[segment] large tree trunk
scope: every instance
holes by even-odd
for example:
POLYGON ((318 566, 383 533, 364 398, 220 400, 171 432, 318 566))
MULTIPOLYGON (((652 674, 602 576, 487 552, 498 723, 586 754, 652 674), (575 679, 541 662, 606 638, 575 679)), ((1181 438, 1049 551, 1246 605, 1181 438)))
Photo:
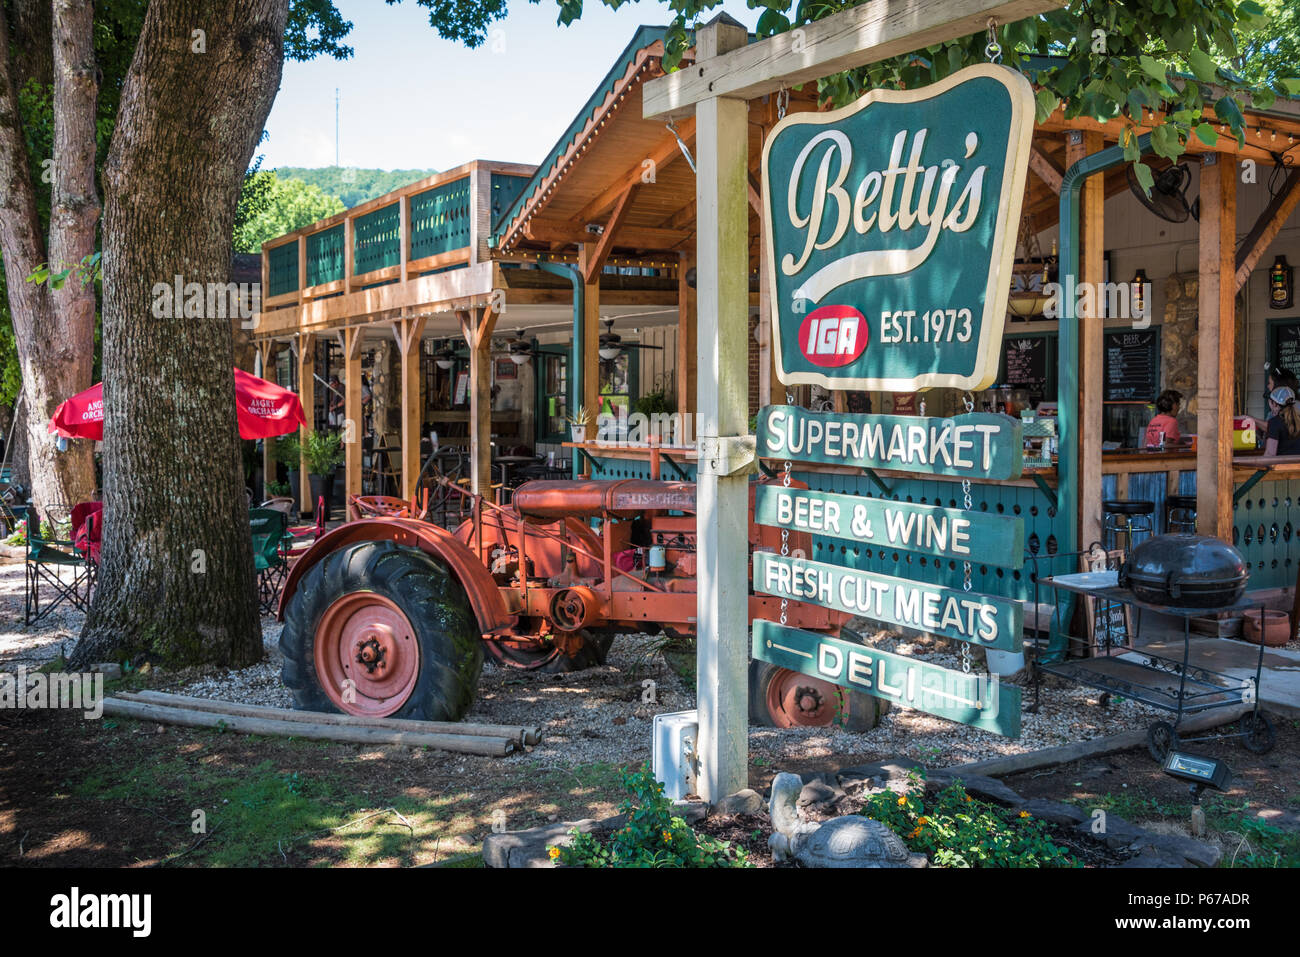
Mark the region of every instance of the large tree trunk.
POLYGON ((105 521, 98 592, 72 664, 141 653, 172 662, 242 666, 261 659, 262 646, 236 422, 229 319, 161 306, 154 284, 227 282, 232 230, 238 191, 280 81, 288 0, 152 0, 127 80, 105 171, 103 332, 105 521), (200 52, 197 31, 202 29, 206 52, 200 52))
POLYGON ((91 385, 94 319, 94 288, 72 277, 60 292, 25 280, 46 259, 55 271, 74 264, 93 250, 97 204, 94 187, 95 89, 92 40, 92 8, 88 0, 59 0, 60 16, 54 31, 55 61, 65 73, 56 68, 54 98, 56 156, 54 160, 55 187, 51 215, 51 258, 42 236, 16 91, 25 79, 16 65, 34 58, 10 56, 10 27, 0 7, 0 245, 27 405, 27 436, 33 500, 39 505, 71 504, 88 499, 95 486, 91 443, 74 441, 67 452, 57 453, 45 429, 58 403, 91 385), (86 149, 75 145, 78 137, 89 137, 86 149))

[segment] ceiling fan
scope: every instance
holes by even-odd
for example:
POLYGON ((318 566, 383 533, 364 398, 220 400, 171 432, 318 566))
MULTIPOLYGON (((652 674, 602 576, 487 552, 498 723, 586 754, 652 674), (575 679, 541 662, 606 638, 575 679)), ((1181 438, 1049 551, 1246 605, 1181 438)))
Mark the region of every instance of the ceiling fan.
POLYGON ((602 359, 609 360, 615 359, 625 350, 651 349, 662 350, 663 346, 635 343, 624 343, 619 335, 613 332, 614 318, 603 318, 602 321, 606 323, 607 329, 599 336, 599 354, 602 359))
POLYGON ((525 365, 535 354, 533 350, 534 342, 525 329, 520 328, 505 344, 505 353, 515 365, 525 365))
POLYGON ((1133 194, 1150 212, 1167 221, 1175 223, 1186 222, 1189 217, 1199 221, 1199 197, 1189 202, 1186 195, 1191 179, 1191 172, 1186 163, 1171 166, 1154 174, 1154 183, 1149 197, 1137 180, 1133 165, 1129 164, 1126 169, 1127 180, 1133 194))

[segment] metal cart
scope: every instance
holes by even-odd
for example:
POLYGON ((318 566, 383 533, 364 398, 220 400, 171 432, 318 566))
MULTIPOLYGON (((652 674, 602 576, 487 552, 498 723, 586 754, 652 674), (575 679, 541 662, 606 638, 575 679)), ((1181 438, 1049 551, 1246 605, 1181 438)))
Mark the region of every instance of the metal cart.
POLYGON ((1128 589, 1119 587, 1116 570, 1064 574, 1037 579, 1037 586, 1054 590, 1054 622, 1067 624, 1061 598, 1071 594, 1091 599, 1101 606, 1125 605, 1134 611, 1130 639, 1143 635, 1142 620, 1144 612, 1172 616, 1182 619, 1183 654, 1181 660, 1134 647, 1131 640, 1126 644, 1114 644, 1108 636, 1091 638, 1087 648, 1091 656, 1051 662, 1035 660, 1035 700, 1040 671, 1103 691, 1103 701, 1113 693, 1175 714, 1174 722, 1156 721, 1148 727, 1147 744, 1153 757, 1161 761, 1183 743, 1208 740, 1215 736, 1181 739, 1177 730, 1185 715, 1251 704, 1252 710, 1242 716, 1237 732, 1229 736, 1242 738, 1244 747, 1257 754, 1273 749, 1277 732, 1260 707, 1259 695, 1264 647, 1260 643, 1254 678, 1243 679, 1190 664, 1190 619, 1221 612, 1260 613, 1262 634, 1264 605, 1245 596, 1233 604, 1216 608, 1195 608, 1152 604, 1139 599, 1128 589))

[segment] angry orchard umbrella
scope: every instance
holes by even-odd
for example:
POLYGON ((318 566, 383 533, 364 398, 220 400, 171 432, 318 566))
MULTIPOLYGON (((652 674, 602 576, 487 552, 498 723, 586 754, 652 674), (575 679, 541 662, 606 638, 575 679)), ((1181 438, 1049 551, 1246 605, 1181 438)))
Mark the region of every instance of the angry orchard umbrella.
MULTIPOLYGON (((236 409, 240 436, 244 439, 266 438, 287 434, 306 424, 305 416, 299 399, 294 393, 236 368, 234 372, 236 392, 236 409)), ((58 406, 48 428, 49 432, 68 438, 103 439, 103 401, 102 382, 90 388, 66 400, 58 406)))

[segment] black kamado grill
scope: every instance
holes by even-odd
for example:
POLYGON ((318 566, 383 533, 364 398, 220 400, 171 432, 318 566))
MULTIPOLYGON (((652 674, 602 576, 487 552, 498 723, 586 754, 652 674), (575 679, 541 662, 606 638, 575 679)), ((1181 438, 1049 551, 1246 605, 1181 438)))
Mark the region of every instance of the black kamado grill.
POLYGON ((1162 762, 1171 750, 1209 737, 1180 738, 1179 729, 1185 716, 1222 708, 1244 709, 1236 734, 1247 749, 1260 754, 1273 748, 1275 729, 1260 707, 1259 689, 1265 644, 1260 642, 1253 679, 1191 663, 1191 619, 1225 615, 1257 618, 1263 631, 1265 608, 1258 599, 1246 596, 1249 568, 1237 549, 1215 538, 1179 533, 1152 537, 1133 547, 1117 571, 1113 570, 1122 553, 1103 551, 1099 545, 1085 552, 1033 557, 1034 605, 1041 610, 1038 587, 1052 590, 1052 626, 1074 636, 1071 622, 1087 621, 1081 647, 1078 638, 1071 638, 1083 657, 1071 657, 1065 649, 1035 656, 1035 707, 1039 692, 1039 671, 1100 690, 1102 707, 1115 695, 1173 713, 1172 723, 1158 720, 1148 727, 1148 749, 1162 762), (1037 575, 1042 563, 1066 570, 1064 574, 1037 575), (1083 599, 1082 615, 1075 617, 1072 595, 1083 599), (1181 634, 1181 656, 1175 650, 1178 630, 1181 634), (1081 565, 1090 571, 1076 572, 1070 569, 1081 565))
POLYGON ((1236 603, 1245 592, 1248 574, 1244 559, 1236 548, 1213 537, 1179 533, 1153 537, 1134 547, 1130 557, 1119 569, 1118 587, 1130 589, 1136 598, 1150 604, 1209 609, 1221 608, 1236 603))

